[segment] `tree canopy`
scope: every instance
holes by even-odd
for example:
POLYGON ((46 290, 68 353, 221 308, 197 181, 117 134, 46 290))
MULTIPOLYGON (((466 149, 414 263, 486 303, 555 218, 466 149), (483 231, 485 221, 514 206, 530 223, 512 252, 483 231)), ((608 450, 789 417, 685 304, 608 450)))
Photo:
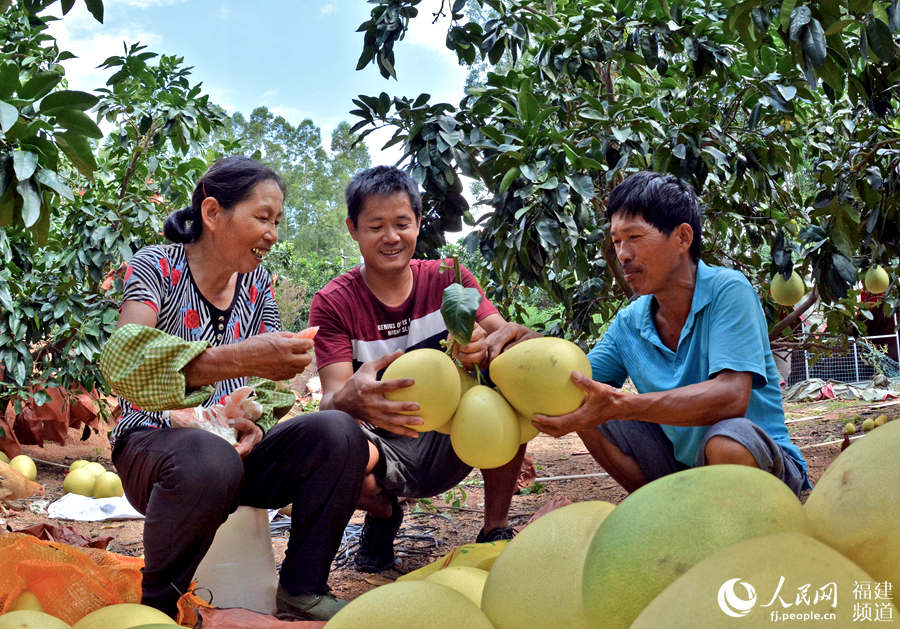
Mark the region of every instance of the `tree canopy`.
MULTIPOLYGON (((447 23, 446 44, 464 65, 488 67, 483 83, 471 86, 460 103, 432 103, 428 93, 412 98, 361 94, 353 103, 362 137, 383 125, 395 129, 389 144, 401 144, 406 165, 424 189, 425 214, 418 252, 431 256, 444 242, 444 234, 476 218, 462 193, 461 175, 481 181, 489 192, 468 245, 484 254, 493 298, 507 308, 513 307, 513 286, 541 286, 565 308, 562 321, 548 331, 578 340, 594 338, 630 295, 613 253, 603 210, 608 192, 630 172, 646 168, 676 174, 693 184, 705 206, 703 259, 742 270, 758 288, 773 323, 784 315, 768 297, 767 286, 775 271, 788 276, 795 265, 812 283, 825 308, 830 333, 851 332, 859 303, 858 273, 876 263, 897 271, 900 240, 897 223, 900 206, 900 53, 900 1, 832 0, 806 4, 793 0, 642 1, 628 0, 456 0, 442 3, 437 19, 447 23), (466 19, 474 8, 486 16, 481 20, 466 19)), ((418 14, 419 0, 372 0, 371 18, 359 26, 364 38, 358 69, 374 63, 385 77, 396 77, 394 49, 418 14)), ((896 282, 879 304, 887 313, 897 310, 896 282)))

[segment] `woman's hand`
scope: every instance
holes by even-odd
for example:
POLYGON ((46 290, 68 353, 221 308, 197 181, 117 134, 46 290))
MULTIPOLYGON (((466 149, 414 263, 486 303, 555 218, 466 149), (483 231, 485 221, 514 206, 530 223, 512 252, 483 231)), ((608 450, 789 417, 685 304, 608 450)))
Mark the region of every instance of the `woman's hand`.
POLYGON ((381 381, 377 380, 377 374, 402 354, 399 350, 394 353, 363 364, 334 394, 332 401, 333 407, 346 412, 356 418, 399 435, 417 438, 419 433, 405 426, 424 424, 422 418, 417 416, 401 414, 401 411, 414 412, 419 410, 419 403, 387 400, 385 393, 412 386, 415 380, 409 378, 404 378, 381 381))
POLYGON ((313 340, 309 338, 303 338, 293 333, 283 331, 256 335, 222 348, 230 351, 230 358, 233 368, 242 375, 257 376, 276 381, 289 379, 302 372, 312 361, 313 340))
POLYGON ((254 422, 242 417, 238 417, 228 420, 228 424, 237 431, 238 440, 235 446, 236 451, 243 460, 252 450, 263 438, 263 432, 261 427, 254 422))

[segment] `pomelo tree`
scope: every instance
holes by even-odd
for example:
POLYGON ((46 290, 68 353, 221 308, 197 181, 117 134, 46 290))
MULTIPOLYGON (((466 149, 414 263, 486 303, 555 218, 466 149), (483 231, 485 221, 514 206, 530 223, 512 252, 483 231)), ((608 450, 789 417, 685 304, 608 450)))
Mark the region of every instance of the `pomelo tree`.
MULTIPOLYGON (((171 210, 188 205, 195 178, 205 170, 207 161, 198 157, 197 145, 224 115, 191 80, 182 58, 156 55, 137 44, 125 47, 122 54, 109 57, 101 66, 111 71, 106 85, 90 93, 68 89, 62 62, 73 54, 60 50, 46 29, 53 18, 44 12, 54 1, 0 1, 0 167, 0 312, 0 413, 11 407, 14 421, 36 417, 36 407, 50 401, 58 391, 90 391, 103 382, 96 363, 102 344, 116 323, 121 274, 109 274, 145 244, 158 241, 162 220, 171 210), (99 124, 110 129, 104 137, 99 124)), ((12 439, 10 422, 0 418, 0 442, 12 439)), ((102 20, 102 2, 87 0, 87 6, 98 20, 102 20)), ((41 428, 34 428, 31 439, 41 442, 41 428)), ((72 0, 61 0, 63 12, 72 8, 72 0)))
MULTIPOLYGON (((563 306, 562 321, 545 331, 582 341, 592 338, 629 298, 629 290, 614 255, 603 210, 609 191, 631 171, 647 169, 674 173, 694 185, 705 208, 703 259, 742 270, 757 287, 772 324, 771 337, 787 334, 799 315, 820 297, 830 334, 855 331, 861 273, 878 263, 896 275, 900 250, 900 88, 900 1, 838 0, 805 3, 797 0, 638 1, 632 0, 456 0, 443 2, 434 16, 419 16, 420 0, 372 0, 371 18, 358 27, 364 38, 358 69, 374 63, 385 78, 397 76, 395 53, 412 19, 438 19, 447 25, 446 44, 464 65, 488 69, 459 103, 434 103, 429 96, 360 95, 354 102, 361 136, 385 126, 394 132, 388 144, 403 147, 403 161, 425 190, 420 255, 433 255, 444 242, 444 233, 478 222, 466 245, 483 253, 492 298, 513 317, 515 287, 541 287, 563 306), (791 313, 772 302, 767 288, 776 271, 787 279, 795 267, 814 289, 791 313), (465 200, 461 176, 473 178, 485 187, 479 212, 465 200)), ((894 282, 879 302, 867 305, 893 314, 899 303, 894 282)))

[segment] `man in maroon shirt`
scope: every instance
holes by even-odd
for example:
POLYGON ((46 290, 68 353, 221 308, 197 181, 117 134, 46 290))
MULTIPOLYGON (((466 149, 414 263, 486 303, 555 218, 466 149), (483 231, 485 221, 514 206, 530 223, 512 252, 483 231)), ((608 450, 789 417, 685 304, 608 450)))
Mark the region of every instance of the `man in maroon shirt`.
MULTIPOLYGON (((358 507, 367 511, 355 567, 361 571, 378 572, 394 565, 393 540, 403 518, 397 497, 431 497, 456 486, 472 470, 454 454, 448 435, 433 431, 420 434, 407 426, 423 423, 421 418, 400 413, 419 410, 415 402, 388 401, 384 393, 413 385, 414 379, 378 380, 380 373, 406 350, 428 347, 438 349, 448 333, 439 309, 444 288, 454 281, 455 272, 439 273, 440 260, 413 260, 421 219, 421 199, 415 182, 406 173, 394 167, 378 166, 358 173, 347 187, 348 229, 358 244, 364 263, 335 279, 313 297, 309 324, 320 328, 315 338, 317 366, 323 389, 322 409, 340 409, 357 418, 370 442, 370 471, 364 483, 358 507)), ((476 542, 512 538, 507 516, 524 452, 523 445, 513 460, 501 467, 482 471, 485 484, 485 520, 476 542)), ((479 365, 486 357, 485 336, 507 324, 486 297, 478 310, 471 342, 455 353, 464 365, 479 365)), ((463 284, 481 289, 470 272, 462 268, 463 284)))

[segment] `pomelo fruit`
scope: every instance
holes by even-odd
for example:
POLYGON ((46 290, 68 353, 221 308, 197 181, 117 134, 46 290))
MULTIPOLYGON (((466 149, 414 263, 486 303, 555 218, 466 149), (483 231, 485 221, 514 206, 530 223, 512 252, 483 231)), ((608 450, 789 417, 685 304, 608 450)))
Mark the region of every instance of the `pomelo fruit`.
POLYGON ((522 413, 517 413, 517 418, 519 423, 520 435, 520 444, 525 444, 534 438, 539 434, 539 430, 532 424, 531 418, 521 414, 522 413))
POLYGON ((385 370, 381 380, 388 380, 402 378, 411 378, 415 380, 413 386, 386 393, 384 397, 396 401, 414 401, 420 405, 420 410, 403 413, 420 417, 425 421, 422 425, 412 425, 408 427, 420 432, 430 431, 446 423, 452 417, 460 398, 460 379, 456 366, 448 355, 437 350, 426 348, 405 353, 392 362, 385 370))
MULTIPOLYGON (((467 390, 478 384, 477 380, 467 371, 458 365, 455 365, 459 374, 460 382, 460 399, 467 390)), ((444 424, 434 429, 435 431, 449 435, 451 430, 452 418, 444 424)))
POLYGON ((498 557, 508 544, 508 540, 498 540, 493 542, 471 543, 459 546, 429 564, 398 577, 396 581, 421 580, 440 570, 450 566, 468 566, 478 568, 489 572, 498 557))
POLYGON ((23 454, 12 458, 9 462, 10 466, 28 479, 33 481, 36 479, 37 471, 35 463, 29 456, 23 454))
POLYGON ((96 477, 91 495, 95 498, 121 497, 124 493, 122 483, 120 478, 115 472, 105 471, 96 477))
POLYGON ((9 458, 4 452, 0 451, 0 462, 9 463, 9 458))
POLYGON ((786 281, 781 273, 777 273, 772 279, 770 286, 770 292, 773 299, 776 303, 785 306, 794 306, 802 298, 806 291, 804 283, 801 277, 794 270, 786 281))
POLYGON ((450 588, 425 580, 413 580, 387 584, 369 591, 353 600, 327 623, 329 629, 396 629, 420 627, 431 629, 493 629, 491 623, 480 609, 462 594, 450 588))
POLYGON ((69 467, 69 471, 82 467, 88 464, 90 462, 84 459, 80 459, 72 462, 69 467))
POLYGON ((426 578, 426 580, 451 588, 464 595, 476 605, 481 607, 483 589, 489 573, 485 570, 468 566, 451 566, 435 572, 426 578))
POLYGON ((806 501, 805 509, 813 536, 852 560, 877 581, 891 581, 894 592, 900 591, 900 537, 897 533, 897 523, 900 519, 900 433, 900 422, 889 422, 865 438, 855 442, 837 457, 825 471, 806 501))
POLYGON ((29 590, 24 590, 11 602, 6 612, 21 610, 43 611, 43 608, 35 594, 29 590))
POLYGON ((53 616, 40 611, 32 610, 17 610, 0 615, 0 629, 71 629, 70 625, 59 619, 53 616))
POLYGON ((628 628, 645 606, 673 581, 703 559, 721 549, 746 539, 783 532, 808 533, 806 515, 798 498, 785 484, 773 475, 756 468, 738 465, 708 465, 671 474, 647 484, 628 496, 600 525, 589 547, 584 565, 583 586, 584 605, 588 616, 596 625, 611 629, 628 628))
POLYGON ((63 491, 90 497, 93 493, 96 477, 87 467, 82 467, 68 473, 65 478, 63 484, 63 491))
POLYGON ((569 413, 577 409, 583 401, 586 394, 571 381, 571 374, 575 369, 590 378, 592 371, 588 358, 578 346, 564 339, 549 337, 527 339, 505 351, 491 362, 489 371, 491 379, 508 402, 521 414, 531 419, 535 413, 555 416, 569 413))
POLYGON ((452 446, 458 457, 468 465, 482 469, 489 469, 499 467, 510 461, 516 454, 520 445, 520 435, 518 419, 514 410, 498 392, 484 385, 477 385, 467 391, 462 397, 452 420, 450 437, 452 446))
POLYGON ((881 265, 869 267, 864 277, 864 286, 869 293, 876 294, 882 294, 887 290, 890 283, 890 278, 887 272, 881 265))
POLYGON ((88 614, 72 625, 72 629, 132 629, 142 625, 153 624, 172 625, 177 626, 176 622, 164 613, 151 607, 133 603, 120 603, 101 608, 88 614))
POLYGON ((797 618, 797 626, 824 626, 853 627, 853 593, 855 583, 872 582, 871 576, 847 558, 808 535, 797 533, 782 533, 746 540, 720 550, 697 564, 663 590, 641 613, 630 629, 694 629, 698 627, 741 627, 745 629, 762 629, 789 623, 772 620, 771 612, 800 614, 805 613, 836 614, 836 618, 821 624, 797 618), (790 604, 788 608, 783 607, 778 598, 790 604), (806 588, 805 598, 796 598, 806 588))
POLYGON ((585 554, 598 527, 614 508, 612 504, 601 501, 586 501, 567 505, 549 512, 525 527, 509 544, 496 560, 488 576, 482 598, 482 608, 496 629, 517 629, 524 626, 533 629, 587 629, 591 626, 584 614, 581 584, 585 554))
POLYGON ((89 462, 80 468, 86 470, 96 477, 105 472, 106 470, 102 464, 98 462, 89 462))

